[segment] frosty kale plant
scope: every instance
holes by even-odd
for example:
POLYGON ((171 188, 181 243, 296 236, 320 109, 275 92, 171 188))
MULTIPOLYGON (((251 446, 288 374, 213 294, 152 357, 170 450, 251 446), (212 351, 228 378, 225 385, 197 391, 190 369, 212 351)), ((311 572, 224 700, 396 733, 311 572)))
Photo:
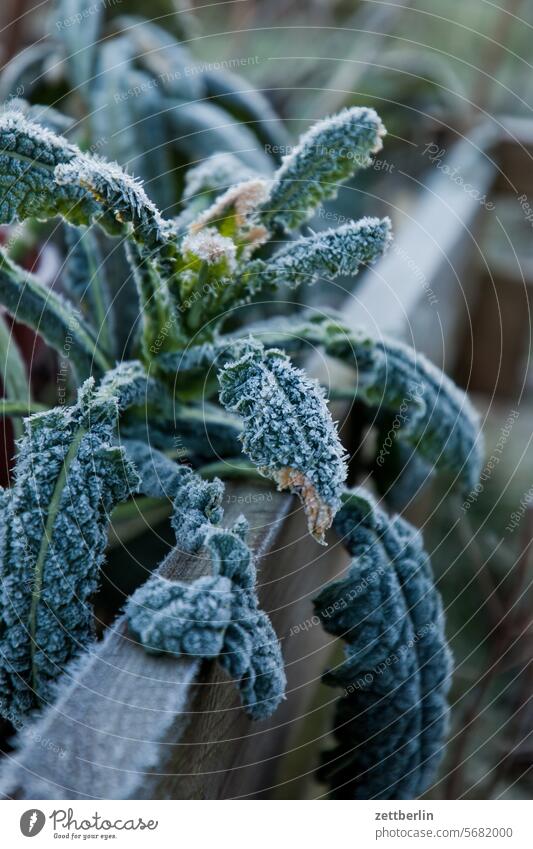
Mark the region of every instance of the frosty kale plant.
MULTIPOLYGON (((210 557, 211 572, 188 584, 163 580, 157 573, 133 594, 125 609, 131 633, 148 651, 217 658, 237 684, 246 711, 255 720, 271 715, 284 696, 285 678, 279 642, 256 594, 254 559, 244 517, 228 528, 223 523, 221 480, 205 480, 196 472, 214 456, 233 462, 242 450, 241 473, 258 473, 301 499, 311 534, 322 544, 333 521, 353 558, 348 574, 322 592, 315 603, 325 628, 346 640, 346 661, 326 674, 328 682, 346 688, 339 705, 338 748, 326 756, 321 774, 338 794, 413 797, 427 789, 443 747, 450 666, 439 599, 418 532, 399 518, 390 518, 365 492, 346 490, 346 456, 321 386, 290 359, 309 343, 357 370, 352 396, 369 407, 393 411, 408 404, 397 439, 417 451, 428 468, 450 472, 459 487, 469 489, 480 473, 478 422, 466 397, 428 361, 397 341, 373 338, 366 330, 347 327, 333 314, 317 320, 302 314, 259 321, 262 302, 317 280, 351 276, 385 252, 392 236, 389 219, 367 218, 314 234, 294 232, 380 149, 385 130, 373 109, 351 108, 314 126, 272 176, 233 163, 229 154, 213 156, 188 172, 178 216, 165 217, 138 181, 104 158, 86 153, 32 118, 33 113, 22 105, 0 115, 0 223, 61 218, 68 246, 62 294, 47 288, 3 253, 0 257, 0 302, 61 353, 67 331, 75 326, 70 360, 78 392, 72 402, 28 417, 19 441, 13 486, 1 492, 0 707, 6 715, 18 717, 53 700, 56 682, 68 663, 93 639, 90 602, 105 554, 109 511, 133 493, 173 501, 172 522, 180 548, 210 557), (123 251, 139 300, 128 358, 121 362, 113 333, 117 322, 107 264, 98 260, 101 245, 123 251), (380 679, 359 687, 358 678, 393 653, 401 657, 380 679), (373 573, 380 579, 362 594, 353 589, 373 573), (188 465, 176 461, 176 435, 186 448, 188 465), (253 304, 254 324, 244 321, 242 305, 253 304), (238 180, 228 188, 230 173, 238 180)), ((7 397, 3 411, 20 416, 25 405, 7 397)))

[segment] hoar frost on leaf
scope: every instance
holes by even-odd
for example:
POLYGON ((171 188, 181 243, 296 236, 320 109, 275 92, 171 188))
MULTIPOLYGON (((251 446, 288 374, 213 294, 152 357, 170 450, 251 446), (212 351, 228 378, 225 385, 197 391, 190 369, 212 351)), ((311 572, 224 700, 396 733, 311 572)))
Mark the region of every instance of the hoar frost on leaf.
POLYGON ((357 370, 356 397, 372 407, 403 415, 399 427, 395 431, 395 437, 412 445, 421 456, 437 468, 455 474, 461 490, 468 492, 478 483, 483 460, 483 443, 479 428, 479 417, 465 393, 423 355, 400 342, 389 338, 377 339, 362 334, 347 334, 341 331, 337 336, 331 336, 325 347, 325 351, 347 363, 352 362, 357 370))
POLYGON ((60 214, 73 225, 88 225, 97 220, 106 231, 114 235, 124 235, 130 228, 132 237, 148 250, 163 254, 173 251, 172 243, 174 236, 172 224, 164 220, 156 206, 147 196, 139 182, 129 175, 115 163, 108 163, 100 157, 84 154, 62 137, 25 118, 19 110, 0 114, 0 187, 4 189, 0 212, 0 224, 33 217, 45 220, 60 214))
POLYGON ((178 232, 186 231, 189 226, 198 219, 201 213, 210 208, 218 196, 234 185, 248 180, 254 177, 254 172, 231 153, 218 153, 211 156, 199 164, 188 169, 185 178, 185 184, 182 199, 184 207, 173 223, 178 232))
POLYGON ((294 367, 286 355, 277 349, 265 350, 261 344, 251 341, 243 344, 242 355, 228 364, 219 372, 220 400, 225 408, 242 416, 244 425, 242 439, 244 451, 257 466, 261 473, 275 480, 280 490, 287 489, 299 495, 307 515, 309 528, 318 541, 323 542, 325 531, 329 528, 340 503, 340 495, 346 476, 345 454, 328 410, 322 389, 302 371, 294 367))
POLYGON ((192 233, 196 233, 209 226, 215 226, 223 235, 230 235, 241 248, 240 252, 241 258, 248 258, 251 253, 268 240, 269 234, 265 226, 254 219, 254 212, 267 194, 267 185, 264 179, 250 179, 231 187, 217 198, 212 205, 203 212, 192 222, 190 229, 192 233))
POLYGON ((81 154, 68 163, 57 165, 54 174, 57 186, 78 186, 92 195, 101 208, 101 219, 113 233, 121 234, 124 225, 130 224, 133 229, 133 235, 142 245, 151 250, 159 250, 166 244, 171 228, 169 222, 164 220, 156 206, 150 201, 139 182, 129 175, 115 163, 110 163, 100 157, 81 154))
POLYGON ((63 138, 35 123, 26 119, 19 110, 3 112, 0 116, 0 188, 2 192, 2 201, 0 205, 0 222, 6 224, 31 217, 49 218, 60 213, 74 223, 83 223, 95 210, 95 204, 76 184, 66 185, 59 189, 54 176, 56 166, 69 163, 79 154, 79 150, 63 138))
POLYGON ((236 270, 236 246, 232 239, 221 235, 215 227, 207 227, 195 233, 187 234, 182 243, 182 250, 185 262, 198 260, 218 267, 222 275, 229 275, 236 270))
MULTIPOLYGON (((281 285, 296 287, 324 276, 352 275, 381 255, 391 241, 389 219, 367 218, 254 253, 271 238, 298 228, 381 148, 384 127, 373 109, 353 108, 318 123, 304 136, 271 179, 255 173, 228 154, 212 158, 188 173, 179 216, 166 221, 141 185, 117 165, 88 154, 33 122, 34 109, 9 109, 0 114, 0 223, 60 216, 77 227, 98 224, 108 235, 125 237, 126 255, 139 297, 143 331, 133 344, 144 362, 126 362, 109 372, 113 348, 99 331, 109 305, 103 288, 89 289, 91 231, 84 233, 84 253, 74 256, 69 293, 80 292, 87 312, 77 325, 70 357, 81 381, 94 369, 104 376, 97 387, 86 381, 74 405, 34 416, 25 425, 13 488, 0 491, 1 604, 0 629, 1 711, 12 720, 52 698, 56 676, 91 637, 90 595, 94 592, 105 549, 108 511, 137 487, 147 496, 173 499, 172 523, 180 549, 210 561, 211 573, 189 583, 167 581, 155 574, 127 603, 129 629, 149 651, 216 658, 236 681, 246 710, 254 719, 270 715, 282 700, 286 684, 280 647, 268 616, 258 605, 254 562, 243 517, 224 528, 221 481, 206 481, 148 445, 152 438, 163 451, 175 449, 176 428, 190 457, 233 457, 242 420, 242 447, 260 472, 301 497, 311 531, 321 542, 333 519, 354 560, 346 576, 323 590, 315 604, 325 629, 347 641, 345 661, 326 675, 326 682, 346 688, 338 709, 337 748, 325 757, 322 773, 336 795, 407 799, 423 793, 431 782, 443 744, 450 660, 443 633, 442 610, 418 532, 401 518, 389 519, 361 489, 344 496, 345 456, 320 387, 294 366, 279 348, 298 353, 311 344, 357 369, 352 395, 376 412, 378 429, 386 416, 403 413, 393 438, 413 446, 428 464, 452 471, 466 488, 477 482, 481 458, 476 416, 466 397, 425 359, 399 343, 351 331, 335 320, 282 319, 221 335, 222 324, 240 306, 281 285), (198 403, 198 387, 215 392, 217 370, 223 407, 198 403), (124 447, 114 443, 119 415, 124 447)), ((184 67, 184 48, 156 27, 122 20, 117 36, 91 53, 118 94, 124 82, 116 72, 117 49, 133 88, 158 77, 148 100, 111 98, 97 81, 94 117, 103 129, 109 120, 124 132, 111 134, 116 157, 128 162, 139 156, 141 172, 166 210, 176 203, 170 182, 157 177, 169 171, 163 115, 179 129, 180 144, 199 144, 205 131, 216 126, 219 149, 246 150, 252 134, 241 125, 220 128, 225 89, 249 117, 255 114, 231 80, 212 77, 204 91, 214 104, 186 101, 201 98, 203 83, 173 72, 184 67), (146 114, 161 100, 148 129, 161 141, 146 156, 146 114)), ((66 334, 78 312, 1 254, 0 301, 62 353, 66 334)), ((48 52, 34 66, 41 70, 48 52)), ((263 161, 255 146, 253 161, 263 161)))
POLYGON ((249 223, 249 218, 266 194, 266 181, 262 179, 250 179, 230 187, 214 201, 213 205, 203 212, 191 226, 192 232, 196 232, 210 223, 216 224, 226 220, 229 213, 235 220, 235 226, 238 231, 247 227, 249 223))

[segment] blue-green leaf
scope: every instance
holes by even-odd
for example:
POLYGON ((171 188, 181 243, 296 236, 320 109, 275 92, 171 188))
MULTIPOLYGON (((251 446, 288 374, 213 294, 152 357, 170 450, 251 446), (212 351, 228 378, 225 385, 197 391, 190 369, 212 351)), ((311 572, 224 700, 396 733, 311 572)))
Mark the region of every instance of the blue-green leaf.
POLYGON ((320 775, 330 786, 333 797, 362 799, 413 799, 425 792, 433 779, 444 749, 448 710, 446 698, 451 676, 451 656, 446 642, 441 601, 433 582, 429 560, 417 530, 400 517, 390 519, 364 490, 356 489, 346 495, 345 502, 335 521, 336 528, 353 559, 345 576, 325 587, 314 601, 316 612, 326 630, 345 641, 345 660, 326 674, 325 681, 330 685, 344 688, 344 695, 339 699, 335 721, 336 748, 324 754, 320 775))

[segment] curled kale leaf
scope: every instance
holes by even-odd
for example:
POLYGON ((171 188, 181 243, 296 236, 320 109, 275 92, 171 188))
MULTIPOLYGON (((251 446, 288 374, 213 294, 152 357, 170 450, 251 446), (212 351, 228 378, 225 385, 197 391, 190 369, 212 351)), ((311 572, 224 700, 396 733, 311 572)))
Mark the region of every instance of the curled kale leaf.
POLYGON ((339 797, 405 799, 415 798, 425 792, 433 779, 444 748, 448 713, 446 697, 451 675, 451 656, 446 642, 441 601, 433 582, 429 560, 418 532, 400 516, 390 519, 366 492, 358 488, 349 494, 334 523, 353 559, 346 576, 326 587, 313 602, 325 630, 345 640, 345 661, 324 675, 327 684, 344 688, 344 694, 338 702, 335 724, 336 748, 324 754, 320 777, 329 783, 333 795, 339 797))
POLYGON ((128 454, 141 474, 141 488, 146 494, 159 496, 164 493, 174 498, 173 526, 180 549, 197 555, 205 548, 210 556, 212 574, 188 583, 168 581, 155 574, 131 597, 126 609, 130 632, 150 652, 216 658, 238 685, 246 713, 253 719, 265 719, 276 709, 284 696, 285 676, 280 647, 269 617, 260 610, 255 585, 255 566, 252 552, 246 542, 248 525, 242 516, 231 529, 222 527, 223 511, 221 506, 224 489, 220 481, 205 482, 188 467, 176 465, 158 452, 139 442, 131 442, 127 444, 128 454))
POLYGON ((62 285, 69 299, 81 308, 83 316, 97 334, 99 346, 108 354, 114 351, 113 331, 113 319, 108 281, 105 274, 103 259, 95 232, 93 228, 75 228, 66 225, 65 238, 68 253, 64 271, 61 278, 62 285))
POLYGON ((92 612, 90 598, 97 588, 99 571, 104 559, 109 514, 115 505, 137 489, 138 477, 122 449, 114 444, 118 412, 127 398, 118 379, 116 393, 112 392, 113 376, 110 372, 103 387, 96 389, 90 378, 79 391, 77 403, 73 407, 55 409, 33 416, 25 422, 25 432, 19 443, 19 456, 14 487, 2 493, 2 540, 0 644, 0 665, 5 683, 0 711, 9 719, 17 718, 48 701, 53 697, 55 681, 71 658, 86 646, 92 635, 92 612))
POLYGON ((330 526, 336 511, 340 505, 340 496, 346 476, 345 454, 328 410, 323 391, 318 384, 292 365, 288 357, 278 349, 265 350, 259 342, 244 343, 242 355, 219 371, 220 400, 225 408, 242 416, 243 420, 242 449, 258 467, 258 471, 276 482, 280 490, 287 489, 299 495, 306 511, 310 531, 318 541, 324 542, 324 533, 330 526))
POLYGON ((166 255, 172 252, 173 229, 171 224, 163 219, 157 207, 150 201, 141 185, 115 163, 109 163, 98 157, 82 153, 62 137, 25 118, 19 110, 0 114, 0 187, 4 190, 0 208, 0 223, 6 223, 31 217, 46 220, 59 215, 73 225, 89 225, 95 220, 111 235, 130 235, 147 250, 166 255))
POLYGON ((20 111, 14 110, 0 114, 0 188, 2 192, 0 207, 0 222, 5 224, 32 217, 46 220, 60 214, 74 224, 86 223, 97 211, 96 202, 76 182, 68 183, 59 188, 55 178, 55 167, 73 162, 79 153, 78 149, 63 138, 33 122, 26 119, 20 111))
POLYGON ((225 631, 231 619, 232 595, 232 583, 227 577, 218 576, 204 576, 188 584, 181 582, 166 582, 161 578, 151 578, 142 589, 137 591, 128 603, 127 612, 130 633, 139 641, 147 652, 156 654, 169 653, 178 655, 183 654, 212 660, 223 652, 225 631))
POLYGON ((120 414, 130 407, 147 404, 158 401, 160 397, 161 389, 154 379, 148 377, 140 361, 122 361, 117 367, 106 374, 95 391, 96 410, 100 404, 111 404, 116 407, 120 414))
POLYGON ((110 163, 99 157, 79 153, 76 157, 67 162, 57 165, 54 172, 55 183, 60 187, 79 186, 81 190, 94 199, 97 205, 96 219, 111 235, 124 235, 131 231, 133 238, 150 251, 159 252, 167 243, 172 229, 168 222, 164 220, 156 206, 150 201, 139 182, 134 179, 115 163, 110 163))
POLYGON ((153 577, 128 601, 127 612, 130 633, 151 653, 168 653, 208 659, 216 659, 238 685, 245 711, 252 719, 259 720, 269 717, 281 703, 285 688, 285 677, 282 658, 277 638, 267 615, 259 609, 255 590, 239 588, 228 578, 221 574, 199 578, 190 584, 165 581, 159 577, 153 577))

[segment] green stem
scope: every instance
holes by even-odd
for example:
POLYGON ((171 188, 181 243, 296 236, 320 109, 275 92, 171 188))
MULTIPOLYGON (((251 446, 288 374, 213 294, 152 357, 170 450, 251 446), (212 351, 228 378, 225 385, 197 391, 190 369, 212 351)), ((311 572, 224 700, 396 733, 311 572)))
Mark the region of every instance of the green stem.
POLYGON ((179 318, 171 309, 169 293, 165 282, 159 274, 151 257, 146 256, 135 242, 130 241, 126 243, 126 254, 137 289, 143 321, 142 348, 146 363, 150 364, 156 354, 172 349, 178 340, 177 333, 179 329, 179 318))

